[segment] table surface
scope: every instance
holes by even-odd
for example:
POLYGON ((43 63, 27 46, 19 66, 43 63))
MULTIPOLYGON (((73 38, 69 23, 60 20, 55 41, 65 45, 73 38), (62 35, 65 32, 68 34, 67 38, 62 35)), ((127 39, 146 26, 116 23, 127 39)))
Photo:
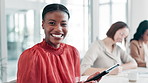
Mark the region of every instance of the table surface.
MULTIPOLYGON (((122 72, 117 75, 107 75, 103 76, 99 82, 97 83, 148 83, 148 68, 144 68, 138 67, 140 68, 127 70, 122 72), (136 82, 129 82, 128 76, 128 72, 129 74, 131 72, 137 72, 138 74, 138 78, 136 82)), ((88 76, 82 76, 81 78, 81 82, 82 81, 86 80, 88 76)))

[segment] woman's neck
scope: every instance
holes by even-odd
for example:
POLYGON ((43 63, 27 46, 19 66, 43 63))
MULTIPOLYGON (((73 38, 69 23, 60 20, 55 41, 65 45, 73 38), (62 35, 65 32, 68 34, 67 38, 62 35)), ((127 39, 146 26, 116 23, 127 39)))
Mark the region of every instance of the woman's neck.
POLYGON ((142 41, 147 45, 148 45, 148 41, 142 41))
POLYGON ((103 41, 107 47, 112 47, 115 43, 113 39, 108 37, 107 36, 104 40, 103 38, 103 41))
POLYGON ((148 41, 146 40, 140 39, 140 41, 147 45, 148 45, 148 41))
POLYGON ((60 44, 54 44, 50 41, 45 39, 46 42, 51 46, 55 48, 59 48, 60 46, 60 44))
POLYGON ((112 38, 106 37, 108 38, 106 38, 102 40, 104 43, 107 50, 111 53, 113 52, 115 42, 114 41, 112 38))

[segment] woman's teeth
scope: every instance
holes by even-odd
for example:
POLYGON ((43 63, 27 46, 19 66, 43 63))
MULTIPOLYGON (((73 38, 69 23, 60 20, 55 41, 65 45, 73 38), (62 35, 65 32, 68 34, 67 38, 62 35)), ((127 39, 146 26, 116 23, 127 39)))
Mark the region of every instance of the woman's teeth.
POLYGON ((62 34, 58 35, 52 34, 53 37, 62 37, 62 34))

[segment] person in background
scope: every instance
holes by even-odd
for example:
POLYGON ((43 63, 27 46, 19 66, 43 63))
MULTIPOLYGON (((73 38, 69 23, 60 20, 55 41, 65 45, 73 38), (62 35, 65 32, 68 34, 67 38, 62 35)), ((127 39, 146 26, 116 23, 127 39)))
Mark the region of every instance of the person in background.
MULTIPOLYGON (((62 42, 66 35, 67 35, 68 29, 68 23, 70 16, 68 9, 63 5, 61 4, 49 4, 43 9, 42 16, 42 27, 44 31, 45 35, 45 37, 42 42, 37 44, 30 48, 24 51, 21 55, 18 62, 17 81, 17 83, 75 83, 80 81, 80 59, 78 50, 74 47, 70 45, 63 43, 62 42)), ((89 83, 93 83, 96 81, 93 81, 89 83)), ((82 82, 81 82, 79 83, 84 83, 82 82)), ((94 74, 95 75, 98 73, 94 74)), ((94 75, 90 76, 91 77, 94 75)))
POLYGON ((138 67, 148 67, 148 20, 145 20, 141 22, 138 27, 135 34, 134 35, 133 39, 131 39, 130 46, 130 54, 136 61, 138 65, 138 67))
POLYGON ((108 36, 102 40, 98 40, 94 41, 86 53, 81 63, 81 74, 84 75, 90 75, 94 73, 99 71, 101 72, 118 63, 121 65, 115 69, 108 74, 117 74, 122 71, 124 70, 136 68, 137 66, 136 61, 128 54, 115 43, 119 42, 126 41, 126 39, 129 33, 129 30, 127 24, 121 21, 119 21, 113 24, 112 25, 106 34, 108 36))

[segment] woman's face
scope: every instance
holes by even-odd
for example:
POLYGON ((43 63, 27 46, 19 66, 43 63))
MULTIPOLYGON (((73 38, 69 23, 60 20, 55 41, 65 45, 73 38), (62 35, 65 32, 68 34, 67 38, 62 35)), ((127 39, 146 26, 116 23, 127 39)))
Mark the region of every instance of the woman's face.
POLYGON ((52 12, 48 12, 45 16, 43 21, 42 22, 42 26, 44 30, 45 34, 45 41, 47 42, 52 46, 56 48, 57 48, 59 47, 61 42, 62 42, 66 35, 68 31, 67 29, 68 27, 68 17, 67 13, 60 11, 54 11, 52 12))
POLYGON ((143 36, 143 40, 147 42, 148 40, 148 29, 144 32, 143 36))
POLYGON ((123 27, 125 28, 122 28, 116 31, 115 35, 114 36, 114 41, 117 42, 122 42, 123 39, 127 37, 129 33, 129 29, 127 27, 123 27))

